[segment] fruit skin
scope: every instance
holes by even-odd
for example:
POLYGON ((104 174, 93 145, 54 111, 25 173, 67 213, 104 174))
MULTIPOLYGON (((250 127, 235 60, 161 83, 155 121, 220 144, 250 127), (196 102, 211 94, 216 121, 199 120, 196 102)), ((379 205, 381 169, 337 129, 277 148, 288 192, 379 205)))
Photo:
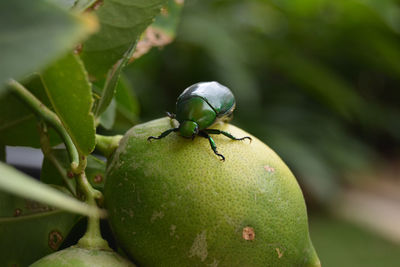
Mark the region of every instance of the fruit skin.
MULTIPOLYGON (((253 143, 234 141, 216 135, 221 153, 227 154, 226 162, 216 161, 208 147, 208 140, 199 137, 192 141, 173 134, 163 139, 163 142, 147 142, 147 137, 172 127, 170 119, 163 118, 136 126, 129 130, 121 141, 107 168, 104 192, 111 227, 120 245, 140 266, 321 266, 309 237, 305 202, 296 180, 286 165, 272 150, 252 135, 253 143), (255 236, 251 235, 253 228, 255 236)), ((238 136, 246 136, 250 134, 234 126, 227 124, 222 124, 215 127, 238 136)))
POLYGON ((29 266, 32 267, 94 267, 92 266, 101 267, 135 267, 135 265, 120 256, 116 253, 112 251, 106 250, 101 250, 87 249, 79 247, 74 246, 54 253, 42 258, 29 266))

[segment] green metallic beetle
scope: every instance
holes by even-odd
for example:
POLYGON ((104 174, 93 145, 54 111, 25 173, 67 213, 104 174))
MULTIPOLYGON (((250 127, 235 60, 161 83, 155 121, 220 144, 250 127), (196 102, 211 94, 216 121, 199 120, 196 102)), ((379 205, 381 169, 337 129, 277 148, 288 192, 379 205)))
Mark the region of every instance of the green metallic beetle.
POLYGON ((207 128, 219 122, 226 122, 230 120, 236 105, 234 96, 228 88, 216 82, 200 82, 202 83, 197 83, 185 89, 182 94, 178 97, 176 105, 176 115, 167 112, 167 115, 172 119, 176 119, 179 123, 179 127, 169 129, 162 133, 157 137, 152 136, 148 137, 148 140, 164 138, 172 132, 179 132, 182 137, 194 139, 196 135, 203 137, 208 139, 211 147, 215 154, 220 157, 223 162, 226 158, 221 154, 218 153, 216 145, 210 134, 222 134, 233 140, 240 140, 249 139, 251 143, 251 138, 247 136, 241 138, 237 138, 226 132, 216 129, 209 129, 207 128))

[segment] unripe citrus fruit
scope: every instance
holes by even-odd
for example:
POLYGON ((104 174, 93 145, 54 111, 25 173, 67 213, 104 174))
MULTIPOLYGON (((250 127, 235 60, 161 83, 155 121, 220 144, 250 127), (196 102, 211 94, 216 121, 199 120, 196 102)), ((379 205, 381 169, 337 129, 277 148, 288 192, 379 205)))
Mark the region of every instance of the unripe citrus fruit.
POLYGON ((89 249, 77 247, 69 247, 69 248, 56 252, 46 256, 32 264, 30 267, 94 267, 92 266, 101 267, 135 267, 135 265, 126 260, 113 251, 105 250, 89 249))
POLYGON ((167 129, 171 128, 171 120, 163 118, 133 127, 127 132, 109 163, 104 192, 111 226, 117 240, 126 252, 141 266, 320 266, 319 261, 309 237, 305 202, 296 180, 286 165, 271 149, 256 138, 236 127, 228 124, 222 124, 214 127, 228 132, 237 137, 251 136, 254 141, 233 141, 221 135, 212 135, 219 150, 226 158, 226 162, 221 162, 211 149, 207 139, 198 136, 193 140, 184 138, 174 133, 165 138, 148 142, 148 136, 156 136, 167 129))

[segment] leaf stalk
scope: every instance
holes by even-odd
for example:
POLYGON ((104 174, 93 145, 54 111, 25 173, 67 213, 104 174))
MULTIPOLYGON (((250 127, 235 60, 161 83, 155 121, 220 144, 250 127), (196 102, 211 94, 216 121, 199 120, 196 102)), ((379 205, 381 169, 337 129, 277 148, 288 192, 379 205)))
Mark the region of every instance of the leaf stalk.
POLYGON ((60 120, 56 114, 48 108, 21 84, 13 79, 8 82, 9 87, 29 106, 30 106, 34 113, 41 118, 52 127, 54 128, 63 140, 64 143, 68 152, 71 163, 71 167, 73 170, 79 167, 79 155, 77 150, 71 138, 63 126, 60 120))

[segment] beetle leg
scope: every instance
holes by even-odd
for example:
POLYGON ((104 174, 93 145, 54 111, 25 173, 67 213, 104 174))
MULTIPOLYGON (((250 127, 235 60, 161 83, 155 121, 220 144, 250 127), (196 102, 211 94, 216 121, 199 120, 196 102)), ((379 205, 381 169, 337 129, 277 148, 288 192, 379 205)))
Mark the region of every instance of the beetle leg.
POLYGON ((227 137, 233 140, 243 140, 248 139, 251 143, 252 139, 252 138, 248 136, 243 137, 241 138, 237 138, 230 134, 230 133, 216 129, 205 129, 204 131, 210 134, 222 134, 227 137))
POLYGON ((225 161, 225 157, 222 154, 218 153, 216 145, 214 141, 206 132, 202 131, 201 132, 200 130, 199 135, 209 140, 210 145, 214 153, 215 154, 220 157, 221 162, 222 161, 225 161))
POLYGON ((175 132, 179 130, 179 128, 172 128, 170 129, 169 129, 165 131, 158 136, 159 137, 151 136, 146 139, 149 141, 151 141, 153 139, 161 139, 165 137, 171 133, 171 132, 175 132))

